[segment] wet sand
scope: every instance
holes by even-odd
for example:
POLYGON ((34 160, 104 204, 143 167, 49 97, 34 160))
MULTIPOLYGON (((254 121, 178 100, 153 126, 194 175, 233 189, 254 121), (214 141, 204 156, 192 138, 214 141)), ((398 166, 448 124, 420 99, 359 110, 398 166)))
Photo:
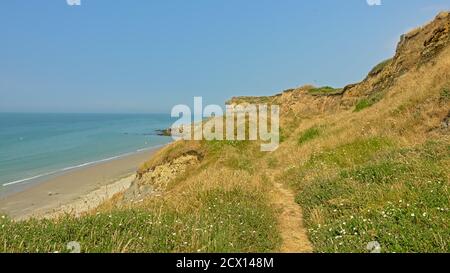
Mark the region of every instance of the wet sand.
POLYGON ((32 217, 36 217, 40 218, 65 213, 71 213, 78 214, 89 209, 94 208, 113 195, 128 188, 134 179, 135 173, 138 167, 150 158, 159 148, 155 148, 127 156, 74 170, 58 175, 54 176, 27 188, 21 192, 15 193, 0 199, 0 213, 8 215, 16 220, 22 220, 32 217))

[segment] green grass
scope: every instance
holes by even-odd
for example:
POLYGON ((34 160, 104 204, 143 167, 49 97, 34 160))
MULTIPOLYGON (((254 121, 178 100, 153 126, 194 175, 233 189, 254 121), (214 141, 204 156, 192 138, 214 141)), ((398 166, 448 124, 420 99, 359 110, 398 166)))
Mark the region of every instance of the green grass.
POLYGON ((298 140, 298 144, 301 145, 314 139, 320 136, 321 132, 319 128, 317 127, 312 127, 303 132, 300 136, 298 140))
POLYGON ((260 158, 266 154, 260 150, 260 146, 257 142, 245 140, 246 141, 204 141, 203 144, 204 146, 205 144, 207 152, 212 155, 221 161, 223 165, 234 170, 239 170, 246 171, 251 174, 254 172, 254 163, 255 159, 260 158))
POLYGON ((315 178, 326 177, 333 175, 337 175, 337 171, 370 161, 372 160, 374 156, 385 151, 388 151, 394 147, 391 140, 380 137, 372 137, 374 138, 363 139, 359 139, 339 146, 333 149, 326 149, 320 152, 313 153, 307 161, 300 165, 286 170, 280 179, 284 181, 295 190, 299 190, 306 184, 311 183, 315 178))
POLYGON ((313 88, 308 90, 308 93, 312 95, 332 95, 341 94, 343 90, 344 89, 339 88, 335 88, 328 86, 324 86, 326 87, 313 88))
POLYGON ((373 103, 372 103, 367 99, 363 99, 361 100, 356 104, 355 108, 355 112, 359 112, 373 105, 373 103))
POLYGON ((153 209, 126 209, 79 218, 65 217, 58 221, 44 220, 33 220, 17 223, 11 221, 7 218, 0 218, 0 252, 67 252, 67 243, 75 241, 80 243, 82 252, 145 252, 149 253, 156 252, 268 252, 276 248, 280 242, 276 226, 276 220, 267 200, 260 194, 253 192, 245 192, 239 189, 229 191, 215 190, 198 193, 202 206, 195 211, 179 211, 162 206, 158 206, 153 209))
POLYGON ((221 152, 228 148, 232 148, 240 150, 243 150, 248 149, 251 143, 249 140, 238 141, 238 140, 233 141, 225 140, 217 140, 207 141, 205 140, 201 143, 206 146, 207 151, 212 154, 216 154, 220 155, 221 152))
POLYGON ((381 93, 376 93, 366 98, 362 99, 356 104, 354 112, 359 112, 363 110, 372 106, 378 102, 383 98, 383 94, 381 93))
POLYGON ((236 155, 238 156, 233 156, 229 158, 225 161, 225 166, 235 170, 241 170, 246 171, 250 173, 253 173, 254 169, 253 162, 251 159, 246 157, 242 155, 236 155))
POLYGON ((298 190, 296 201, 303 207, 310 238, 317 252, 367 252, 366 247, 369 242, 376 241, 381 244, 382 252, 450 252, 450 228, 448 164, 450 160, 450 145, 443 142, 431 142, 416 148, 400 149, 390 145, 390 149, 383 148, 383 141, 373 139, 368 141, 361 140, 335 149, 327 153, 314 156, 306 163, 289 174, 290 183, 295 185, 298 190), (305 182, 305 175, 314 171, 315 175, 310 182, 305 182), (318 161, 322 168, 335 171, 322 172, 316 168, 318 161), (369 143, 375 144, 376 147, 370 148, 369 143))
POLYGON ((381 137, 372 137, 374 138, 360 139, 356 140, 333 149, 329 149, 319 153, 313 154, 309 160, 305 163, 305 168, 311 168, 318 165, 328 166, 341 168, 345 168, 364 163, 371 160, 378 153, 388 150, 393 145, 391 140, 381 137))
POLYGON ((370 164, 366 166, 358 167, 354 169, 350 170, 343 170, 340 174, 342 178, 350 178, 363 183, 384 184, 392 182, 396 178, 398 173, 408 171, 408 166, 401 164, 389 161, 384 161, 374 164, 370 164))

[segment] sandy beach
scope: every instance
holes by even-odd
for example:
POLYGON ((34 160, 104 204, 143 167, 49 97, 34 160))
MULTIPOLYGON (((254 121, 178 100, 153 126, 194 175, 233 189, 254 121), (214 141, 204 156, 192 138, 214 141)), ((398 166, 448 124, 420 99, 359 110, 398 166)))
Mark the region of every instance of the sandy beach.
POLYGON ((112 160, 77 169, 51 177, 34 185, 28 187, 24 190, 10 195, 0 199, 0 213, 8 215, 16 220, 22 220, 34 217, 39 218, 50 218, 65 213, 69 213, 77 215, 81 213, 94 208, 114 195, 128 188, 134 180, 136 171, 139 166, 150 158, 159 148, 155 148, 112 160))

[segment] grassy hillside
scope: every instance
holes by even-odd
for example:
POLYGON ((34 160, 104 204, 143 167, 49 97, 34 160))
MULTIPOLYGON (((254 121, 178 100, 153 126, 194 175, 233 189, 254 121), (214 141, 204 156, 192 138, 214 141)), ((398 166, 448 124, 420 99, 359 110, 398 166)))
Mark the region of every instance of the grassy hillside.
POLYGON ((0 220, 0 251, 64 252, 69 241, 79 241, 84 252, 276 252, 367 252, 366 245, 373 240, 379 242, 383 252, 450 252, 450 192, 450 135, 449 130, 450 108, 450 15, 442 12, 433 22, 402 37, 395 56, 391 59, 376 66, 362 82, 339 89, 306 86, 285 91, 273 97, 233 98, 229 103, 262 102, 279 104, 282 110, 281 123, 282 143, 277 151, 270 153, 260 152, 258 143, 246 141, 180 141, 166 147, 140 169, 138 177, 131 189, 84 216, 79 218, 68 216, 55 220, 33 220, 15 223, 5 217, 0 220))

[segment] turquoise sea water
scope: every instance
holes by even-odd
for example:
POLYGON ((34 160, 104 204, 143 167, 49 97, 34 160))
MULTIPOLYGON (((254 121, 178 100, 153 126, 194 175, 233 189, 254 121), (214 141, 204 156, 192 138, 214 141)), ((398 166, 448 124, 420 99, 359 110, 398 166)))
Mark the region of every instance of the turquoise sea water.
POLYGON ((169 115, 155 114, 144 114, 140 115, 128 114, 12 114, 0 113, 0 192, 4 188, 26 183, 37 178, 110 159, 153 147, 169 143, 172 139, 168 137, 157 136, 155 130, 169 128, 173 122, 169 115))

